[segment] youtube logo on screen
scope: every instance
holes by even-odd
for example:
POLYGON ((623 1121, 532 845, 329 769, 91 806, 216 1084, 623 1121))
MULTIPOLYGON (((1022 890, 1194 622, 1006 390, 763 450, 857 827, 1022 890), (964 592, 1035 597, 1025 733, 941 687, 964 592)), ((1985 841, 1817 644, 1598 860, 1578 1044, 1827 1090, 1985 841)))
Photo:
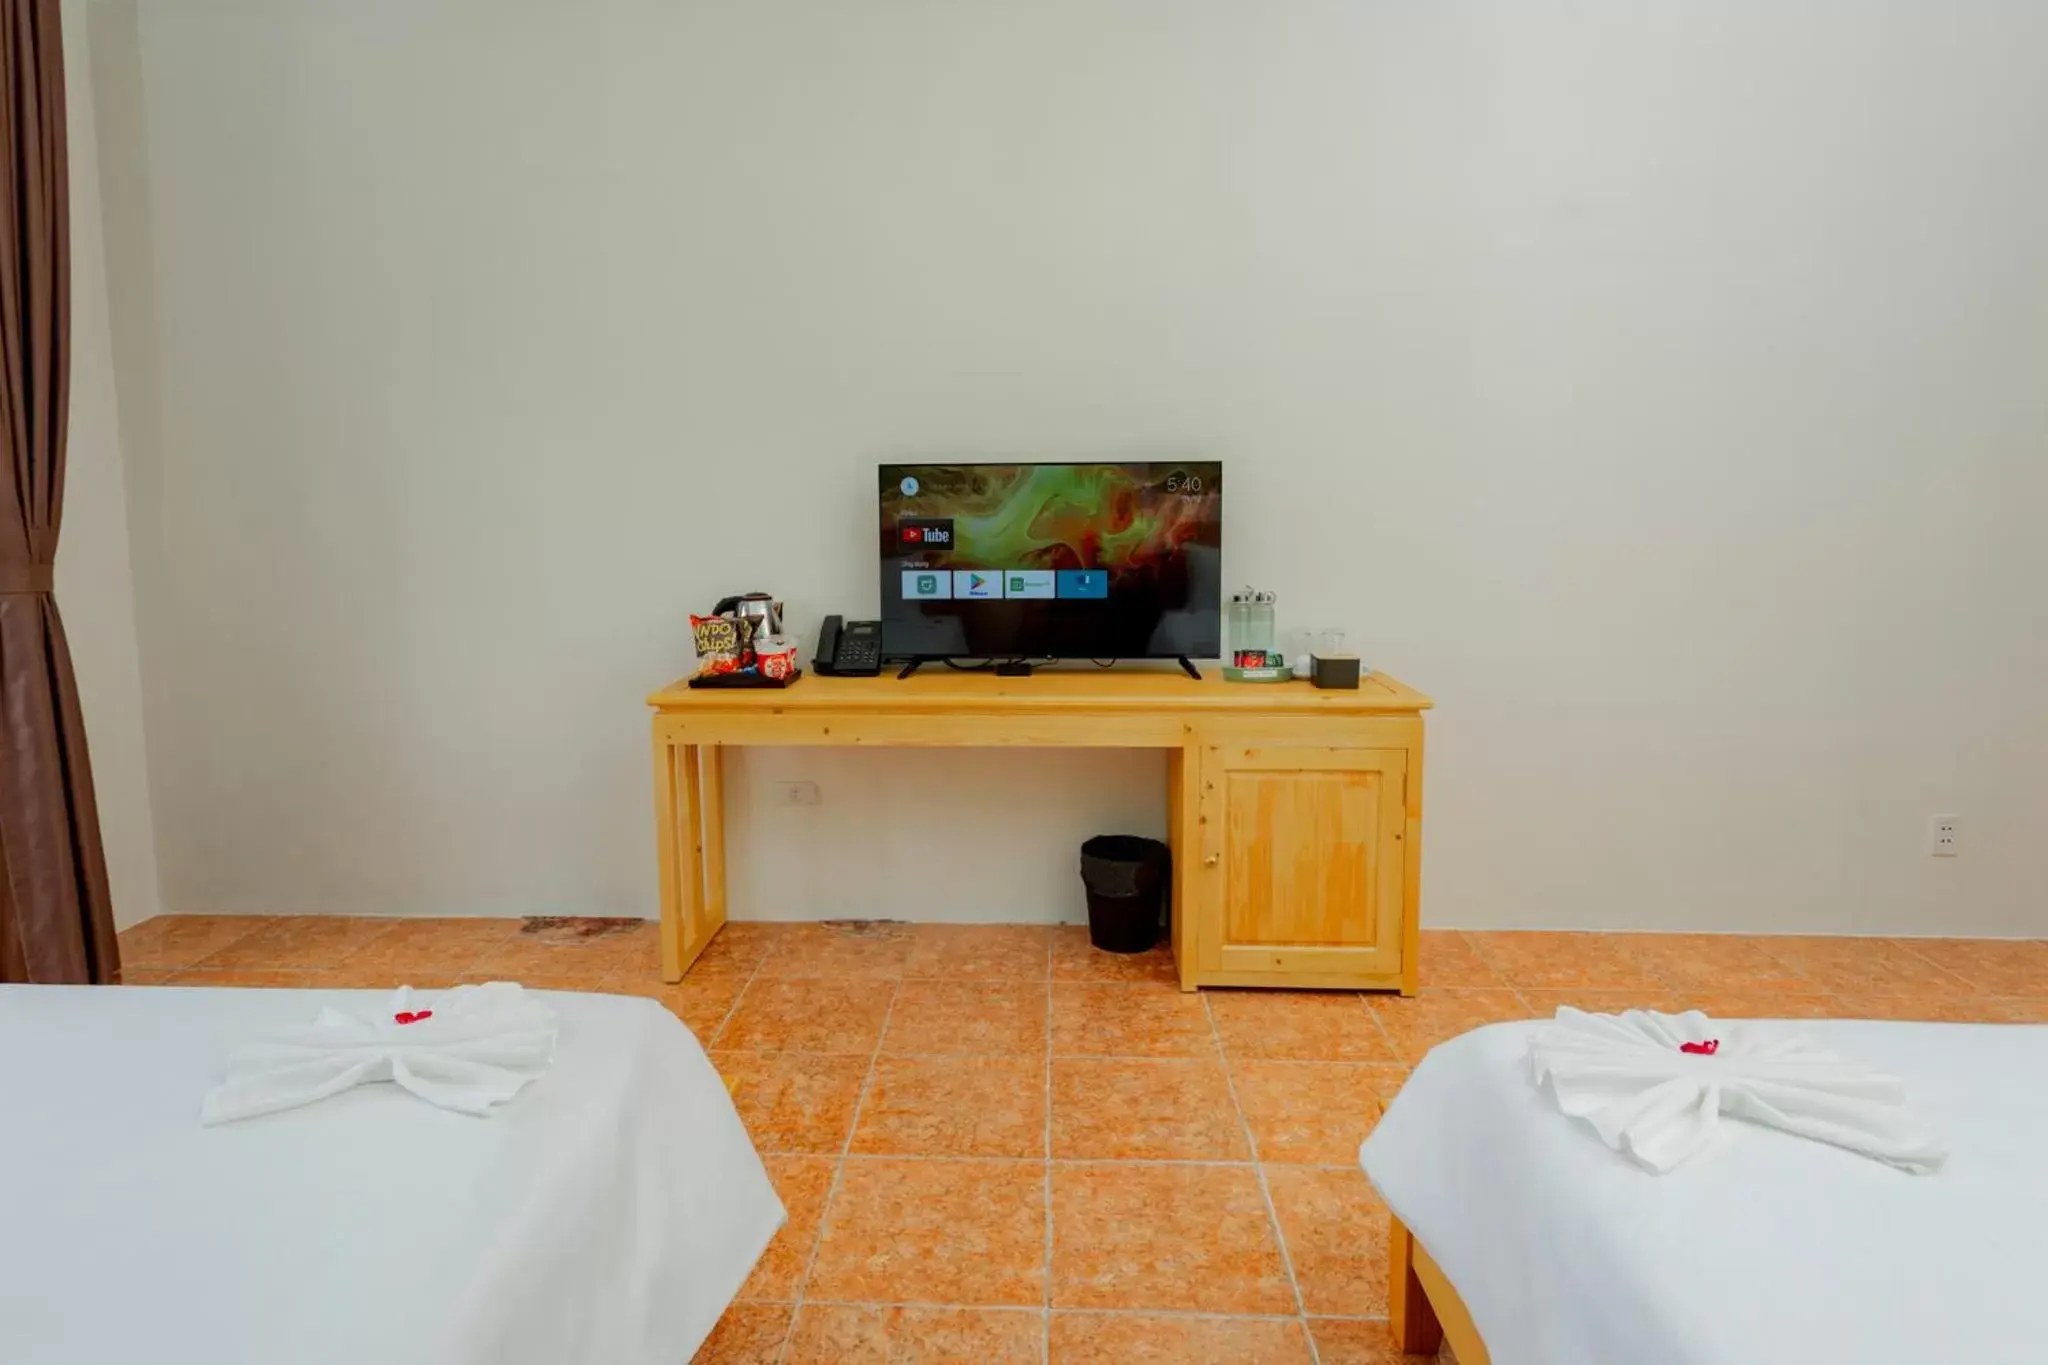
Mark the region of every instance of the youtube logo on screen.
POLYGON ((915 553, 928 548, 950 550, 954 547, 954 531, 952 519, 903 519, 898 522, 898 544, 905 553, 915 553))

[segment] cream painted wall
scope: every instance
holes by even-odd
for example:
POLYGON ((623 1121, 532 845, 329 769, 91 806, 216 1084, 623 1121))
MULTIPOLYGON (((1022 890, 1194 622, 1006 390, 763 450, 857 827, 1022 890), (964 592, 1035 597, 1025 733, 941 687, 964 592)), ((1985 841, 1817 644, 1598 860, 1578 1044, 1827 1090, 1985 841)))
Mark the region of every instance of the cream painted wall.
POLYGON ((104 263, 91 63, 85 0, 69 0, 62 7, 66 59, 72 231, 72 365, 65 512, 55 569, 56 587, 79 685, 116 920, 123 927, 159 913, 160 903, 146 751, 125 485, 104 263))
MULTIPOLYGON (((873 609, 870 466, 880 458, 1197 451, 1230 463, 1227 577, 1275 587, 1291 621, 1347 624, 1372 660, 1435 693, 1425 915, 1434 924, 2048 933, 2048 713, 2044 713, 2048 372, 2048 9, 1756 0, 1719 4, 1153 0, 670 1, 220 0, 203 6, 109 5, 96 32, 115 308, 165 901, 174 910, 647 913, 654 902, 641 695, 687 662, 682 616, 723 590, 774 586, 802 620, 873 609), (1924 825, 1936 810, 1966 815, 1964 858, 1929 860, 1924 825)), ((736 914, 1042 918, 1078 912, 1072 852, 1084 831, 1162 822, 1156 755, 750 755, 735 777, 736 914), (765 780, 818 778, 821 809, 767 806, 765 780)))

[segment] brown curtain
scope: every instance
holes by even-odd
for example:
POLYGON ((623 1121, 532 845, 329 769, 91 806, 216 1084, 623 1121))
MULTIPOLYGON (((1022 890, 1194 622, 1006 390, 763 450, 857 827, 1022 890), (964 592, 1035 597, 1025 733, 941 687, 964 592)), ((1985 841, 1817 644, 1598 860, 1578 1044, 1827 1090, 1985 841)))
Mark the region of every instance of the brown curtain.
POLYGON ((68 201, 65 100, 58 0, 0 0, 0 246, 0 463, 12 478, 0 477, 0 756, 0 981, 109 982, 119 979, 118 955, 84 727, 65 632, 51 591, 64 485, 70 330, 68 201))

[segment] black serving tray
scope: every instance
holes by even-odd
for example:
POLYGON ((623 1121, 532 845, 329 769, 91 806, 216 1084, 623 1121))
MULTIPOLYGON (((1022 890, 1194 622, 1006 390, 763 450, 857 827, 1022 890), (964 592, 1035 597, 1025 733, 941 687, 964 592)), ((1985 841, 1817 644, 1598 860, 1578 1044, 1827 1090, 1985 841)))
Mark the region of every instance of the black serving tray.
POLYGON ((788 677, 780 679, 769 678, 758 673, 739 672, 690 678, 687 685, 692 689, 781 689, 798 680, 802 675, 802 669, 793 670, 788 677))

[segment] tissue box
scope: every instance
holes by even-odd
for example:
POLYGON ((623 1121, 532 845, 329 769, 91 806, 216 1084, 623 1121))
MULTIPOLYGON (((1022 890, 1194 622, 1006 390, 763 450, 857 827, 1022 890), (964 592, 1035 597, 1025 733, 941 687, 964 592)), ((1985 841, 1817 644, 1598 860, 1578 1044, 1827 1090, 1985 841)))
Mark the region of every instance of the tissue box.
POLYGON ((1354 655, 1328 656, 1315 655, 1311 657, 1310 679, 1315 687, 1325 689, 1357 689, 1359 685, 1360 667, 1358 658, 1354 655))

